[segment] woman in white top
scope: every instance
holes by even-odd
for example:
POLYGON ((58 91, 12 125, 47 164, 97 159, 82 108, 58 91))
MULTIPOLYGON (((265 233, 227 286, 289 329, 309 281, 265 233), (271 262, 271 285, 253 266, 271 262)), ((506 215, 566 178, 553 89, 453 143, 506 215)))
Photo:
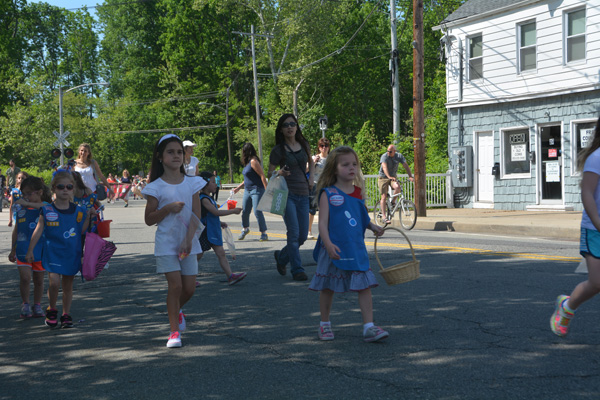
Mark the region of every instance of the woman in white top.
POLYGON ((198 176, 198 167, 199 161, 196 157, 192 156, 196 144, 186 139, 183 143, 185 155, 184 166, 185 171, 186 175, 191 176, 198 176))
POLYGON ((109 198, 114 195, 114 193, 109 183, 103 174, 97 162, 93 158, 90 145, 86 143, 83 143, 79 145, 78 154, 79 158, 75 160, 75 171, 79 172, 86 186, 95 193, 97 184, 99 179, 109 190, 109 198))

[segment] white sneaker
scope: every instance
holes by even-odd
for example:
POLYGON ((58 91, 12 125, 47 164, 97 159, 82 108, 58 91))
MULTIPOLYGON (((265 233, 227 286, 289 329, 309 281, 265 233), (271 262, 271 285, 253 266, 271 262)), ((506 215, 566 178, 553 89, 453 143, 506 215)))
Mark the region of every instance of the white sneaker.
POLYGON ((182 347, 182 342, 180 336, 180 334, 177 330, 176 332, 172 332, 170 335, 166 347, 171 348, 182 347))
POLYGON ((310 232, 307 236, 307 239, 314 239, 315 238, 310 232))
POLYGON ((184 332, 186 329, 186 323, 185 316, 181 310, 180 309, 179 316, 179 330, 180 332, 184 332))

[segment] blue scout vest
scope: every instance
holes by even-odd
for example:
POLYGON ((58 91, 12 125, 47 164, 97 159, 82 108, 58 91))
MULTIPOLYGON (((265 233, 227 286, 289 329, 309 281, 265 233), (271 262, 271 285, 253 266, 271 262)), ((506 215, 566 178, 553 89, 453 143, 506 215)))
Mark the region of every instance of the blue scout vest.
MULTIPOLYGON (((369 263, 368 254, 364 241, 364 235, 370 221, 367 210, 363 201, 353 197, 332 186, 321 190, 326 193, 329 205, 329 234, 331 242, 337 246, 340 250, 340 260, 332 260, 335 267, 343 270, 360 271, 368 271, 370 267, 369 263)), ((319 251, 326 251, 323 247, 320 236, 313 252, 313 256, 316 262, 318 258, 319 251)))
MULTIPOLYGON (((22 262, 26 262, 26 256, 32 235, 37 225, 40 213, 40 210, 36 208, 26 208, 17 203, 14 208, 14 212, 16 216, 17 231, 16 254, 18 260, 22 262)), ((43 241, 44 241, 44 236, 42 236, 36 245, 33 252, 34 257, 34 261, 41 261, 43 241)))
POLYGON ((83 206, 77 205, 73 214, 65 214, 58 211, 53 204, 45 206, 40 210, 44 218, 45 225, 44 230, 45 239, 43 242, 42 261, 42 265, 47 271, 65 275, 75 275, 81 268, 82 246, 82 230, 87 210, 83 206))
POLYGON ((91 194, 80 198, 81 197, 74 197, 74 201, 73 202, 82 206, 89 210, 90 209, 94 206, 96 199, 97 201, 97 196, 96 192, 91 194))
MULTIPOLYGON (((201 213, 201 217, 200 221, 205 225, 205 229, 208 241, 212 244, 216 246, 223 246, 222 231, 219 217, 209 212, 202 205, 201 213)), ((216 202, 209 196, 201 192, 200 197, 201 203, 204 198, 209 199, 212 204, 218 209, 216 202)))

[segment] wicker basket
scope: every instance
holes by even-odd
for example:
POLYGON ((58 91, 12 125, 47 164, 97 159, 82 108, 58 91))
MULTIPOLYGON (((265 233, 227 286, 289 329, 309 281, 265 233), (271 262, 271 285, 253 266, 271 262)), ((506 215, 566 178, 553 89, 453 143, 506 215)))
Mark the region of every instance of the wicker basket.
POLYGON ((392 229, 398 231, 404 236, 410 247, 413 260, 409 261, 386 268, 383 267, 378 256, 377 249, 377 244, 378 236, 376 236, 374 244, 375 256, 380 268, 380 273, 384 278, 388 285, 394 285, 411 281, 417 279, 420 275, 419 265, 420 267, 420 261, 416 259, 414 250, 410 241, 403 231, 395 227, 387 226, 383 231, 392 229))

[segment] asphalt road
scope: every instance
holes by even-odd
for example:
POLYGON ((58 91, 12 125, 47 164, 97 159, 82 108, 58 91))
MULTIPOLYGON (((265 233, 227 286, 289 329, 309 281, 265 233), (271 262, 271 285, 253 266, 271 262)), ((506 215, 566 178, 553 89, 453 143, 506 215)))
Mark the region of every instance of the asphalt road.
MULTIPOLYGON (((564 255, 533 245, 527 253, 508 245, 495 248, 484 237, 469 245, 457 233, 432 233, 413 231, 409 233, 422 267, 419 280, 391 287, 377 274, 381 286, 373 290, 376 322, 391 333, 383 343, 363 344, 361 319, 355 294, 336 295, 331 318, 336 339, 331 342, 320 342, 316 335, 319 318, 318 294, 307 290, 308 282, 295 282, 276 273, 272 253, 286 242, 280 218, 268 217, 270 242, 259 242, 256 230, 237 245, 238 259, 231 264, 234 271, 248 271, 248 277, 237 286, 229 287, 212 251, 203 258, 199 278, 201 285, 185 310, 188 322, 181 349, 167 349, 168 324, 165 305, 166 285, 163 277, 154 273, 153 241, 154 229, 143 224, 143 201, 133 201, 127 210, 119 203, 107 206, 106 219, 113 219, 111 238, 119 247, 108 268, 94 282, 76 283, 72 312, 76 328, 48 330, 41 319, 20 320, 17 268, 6 260, 11 239, 6 212, 0 215, 0 246, 3 255, 0 270, 0 399, 55 399, 61 397, 84 399, 132 398, 137 399, 243 399, 318 398, 405 399, 584 399, 600 397, 599 299, 592 300, 580 310, 566 339, 551 334, 548 322, 556 295, 570 291, 584 276, 572 273, 577 265, 576 244, 557 242, 547 248, 568 248, 564 255)), ((377 248, 385 267, 404 261, 410 256, 405 242, 397 234, 381 238, 377 248)), ((302 257, 309 277, 314 271, 311 242, 302 248, 302 257)), ((225 218, 239 233, 239 216, 225 218)), ((251 228, 257 226, 252 215, 251 228)))

